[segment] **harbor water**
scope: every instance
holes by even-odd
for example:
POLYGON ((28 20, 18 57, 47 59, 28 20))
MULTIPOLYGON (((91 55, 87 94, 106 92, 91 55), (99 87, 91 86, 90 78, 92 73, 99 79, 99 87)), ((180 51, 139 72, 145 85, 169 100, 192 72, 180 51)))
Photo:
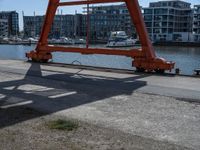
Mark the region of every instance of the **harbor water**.
MULTIPOLYGON (((97 55, 83 55, 75 53, 64 53, 56 52, 58 53, 53 53, 53 62, 57 62, 70 64, 72 63, 85 65, 103 67, 115 68, 124 69, 134 69, 132 66, 132 59, 128 57, 120 56, 97 55)), ((175 68, 179 68, 181 70, 181 74, 189 75, 193 75, 193 70, 197 68, 200 68, 200 47, 162 47, 156 46, 155 48, 157 56, 162 57, 168 60, 176 62, 176 64, 175 68)), ((25 53, 31 50, 34 50, 35 46, 35 45, 28 46, 26 45, 0 45, 0 59, 10 59, 27 60, 26 56, 25 58, 25 53)), ((103 45, 93 45, 90 47, 106 47, 103 45)), ((80 44, 79 47, 83 47, 80 44)), ((123 49, 126 50, 128 49, 123 49)))

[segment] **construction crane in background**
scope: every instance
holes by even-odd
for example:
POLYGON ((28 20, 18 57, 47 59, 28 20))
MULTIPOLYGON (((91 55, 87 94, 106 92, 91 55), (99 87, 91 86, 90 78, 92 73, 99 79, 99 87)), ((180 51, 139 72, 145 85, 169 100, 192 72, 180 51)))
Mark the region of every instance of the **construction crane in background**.
MULTIPOLYGON (((151 72, 154 71, 159 73, 163 73, 167 70, 171 71, 174 67, 175 63, 170 61, 166 61, 166 60, 162 58, 158 58, 155 53, 154 49, 150 40, 148 34, 144 21, 139 5, 138 0, 82 0, 76 1, 60 2, 60 0, 49 0, 49 2, 42 30, 40 38, 38 43, 36 49, 26 54, 27 58, 33 61, 42 62, 48 62, 52 57, 52 52, 68 52, 86 54, 97 54, 112 55, 116 55, 125 56, 133 58, 133 66, 137 68, 138 71, 147 71, 151 72), (90 4, 109 3, 115 3, 118 2, 124 2, 126 5, 130 14, 131 19, 136 29, 139 39, 141 43, 141 48, 139 49, 132 48, 131 50, 118 50, 114 49, 96 48, 89 48, 89 27, 87 27, 87 37, 86 48, 72 47, 65 47, 48 45, 48 36, 52 26, 56 12, 57 8, 61 6, 87 5, 87 10, 90 4)), ((89 11, 86 12, 89 13, 89 11)))

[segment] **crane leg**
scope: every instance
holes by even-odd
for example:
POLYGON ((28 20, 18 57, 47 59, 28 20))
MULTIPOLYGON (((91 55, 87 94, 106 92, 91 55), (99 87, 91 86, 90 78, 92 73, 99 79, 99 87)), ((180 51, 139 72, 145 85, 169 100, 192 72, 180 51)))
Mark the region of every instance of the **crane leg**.
POLYGON ((26 53, 26 57, 29 59, 32 59, 33 61, 42 62, 48 62, 48 60, 52 59, 52 54, 45 48, 44 47, 48 45, 48 36, 49 34, 53 23, 57 8, 59 5, 60 0, 49 0, 49 3, 47 9, 45 18, 39 41, 38 40, 37 46, 35 50, 30 52, 31 53, 26 53))
POLYGON ((144 57, 134 57, 133 66, 136 67, 138 71, 154 71, 160 73, 166 71, 164 70, 169 70, 171 71, 174 67, 175 63, 173 62, 166 61, 165 59, 156 57, 155 51, 149 38, 146 26, 143 18, 138 0, 126 0, 126 5, 129 11, 131 19, 132 20, 140 40, 142 48, 142 52, 144 55, 144 57))

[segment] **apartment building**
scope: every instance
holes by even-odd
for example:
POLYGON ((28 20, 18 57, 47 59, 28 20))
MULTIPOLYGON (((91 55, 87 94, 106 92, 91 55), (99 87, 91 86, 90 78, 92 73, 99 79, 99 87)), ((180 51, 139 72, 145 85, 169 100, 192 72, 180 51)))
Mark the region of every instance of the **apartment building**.
POLYGON ((169 41, 186 42, 193 41, 193 37, 192 33, 193 27, 193 11, 191 7, 191 4, 183 1, 177 0, 165 0, 167 1, 163 1, 153 2, 149 4, 149 7, 143 8, 144 18, 150 37, 153 41, 169 41))
POLYGON ((44 20, 44 16, 23 16, 24 28, 24 36, 27 37, 34 37, 39 36, 41 31, 43 22, 44 20))
POLYGON ((196 42, 200 42, 200 5, 195 5, 194 8, 194 18, 193 22, 194 22, 193 26, 194 40, 196 42))
MULTIPOLYGON (((85 6, 83 9, 83 14, 67 15, 56 15, 54 21, 51 31, 49 35, 50 38, 59 38, 63 36, 72 38, 77 37, 86 37, 87 30, 87 26, 91 27, 90 28, 90 41, 101 41, 105 42, 108 40, 111 31, 124 31, 130 36, 136 38, 137 36, 128 11, 125 4, 111 5, 94 5, 89 7, 89 21, 87 21, 87 14, 86 16, 87 9, 85 6)), ((149 35, 152 41, 157 42, 163 41, 174 42, 188 42, 199 41, 200 27, 200 5, 195 5, 194 8, 195 9, 191 8, 191 4, 180 0, 167 0, 163 1, 153 2, 149 4, 149 7, 142 8, 144 18, 149 35)), ((43 22, 44 20, 44 16, 24 16, 24 33, 25 37, 35 37, 39 36, 41 31, 43 22)))
MULTIPOLYGON (((125 4, 120 4, 118 5, 114 5, 92 6, 89 8, 90 12, 90 25, 91 39, 94 40, 103 40, 107 41, 110 35, 110 32, 113 31, 124 31, 130 36, 135 36, 136 38, 135 30, 133 25, 127 8, 125 4)), ((84 10, 85 13, 87 11, 85 7, 84 10)))
MULTIPOLYGON (((54 19, 50 34, 49 33, 49 38, 72 37, 70 38, 72 38, 76 36, 85 36, 86 29, 85 29, 84 25, 85 19, 84 15, 80 14, 75 14, 77 15, 56 15, 54 19)), ((44 16, 25 16, 23 17, 24 23, 24 36, 27 37, 36 37, 40 36, 40 35, 44 20, 44 16)))
POLYGON ((8 36, 8 20, 6 19, 0 19, 0 38, 7 38, 8 36))
POLYGON ((7 20, 8 22, 7 21, 8 25, 8 36, 17 36, 19 32, 19 22, 18 13, 15 11, 1 11, 0 14, 0 19, 7 20))
MULTIPOLYGON (((108 40, 111 31, 126 31, 126 33, 130 36, 134 36, 135 34, 134 28, 130 18, 129 13, 124 3, 119 5, 93 6, 90 7, 89 22, 87 22, 86 8, 82 8, 84 9, 83 14, 67 15, 57 15, 55 16, 53 25, 51 30, 50 37, 58 38, 62 36, 72 37, 76 36, 81 37, 85 37, 87 32, 87 26, 91 27, 90 28, 90 40, 93 41, 97 40, 106 41, 108 40)), ((39 36, 41 30, 42 24, 44 20, 44 16, 24 16, 24 32, 26 37, 32 37, 39 36)))

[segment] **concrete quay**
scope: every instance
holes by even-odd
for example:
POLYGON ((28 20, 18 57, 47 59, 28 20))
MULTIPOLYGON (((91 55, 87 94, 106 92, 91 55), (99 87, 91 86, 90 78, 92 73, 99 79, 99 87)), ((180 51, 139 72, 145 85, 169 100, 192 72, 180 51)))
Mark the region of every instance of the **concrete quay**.
MULTIPOLYGON (((175 149, 200 149, 200 77, 189 77, 168 75, 164 76, 149 74, 140 74, 127 72, 107 70, 74 67, 69 65, 63 66, 55 64, 43 64, 26 62, 14 60, 0 60, 0 130, 42 116, 42 115, 32 116, 16 120, 11 119, 13 110, 26 107, 35 109, 42 112, 46 115, 53 114, 57 116, 64 116, 68 118, 76 119, 85 122, 106 128, 116 130, 132 136, 142 137, 140 139, 150 139, 159 142, 166 142, 175 145, 175 149), (4 114, 10 114, 7 116, 4 114)), ((150 149, 147 144, 145 148, 141 141, 140 149, 150 149)), ((156 149, 171 149, 160 147, 156 149)), ((151 143, 148 144, 150 148, 151 143)))

